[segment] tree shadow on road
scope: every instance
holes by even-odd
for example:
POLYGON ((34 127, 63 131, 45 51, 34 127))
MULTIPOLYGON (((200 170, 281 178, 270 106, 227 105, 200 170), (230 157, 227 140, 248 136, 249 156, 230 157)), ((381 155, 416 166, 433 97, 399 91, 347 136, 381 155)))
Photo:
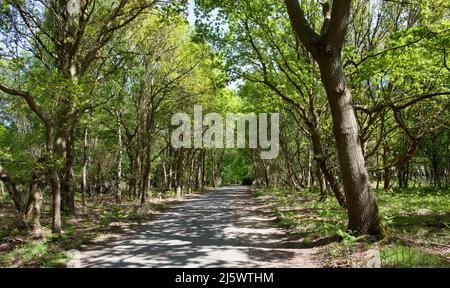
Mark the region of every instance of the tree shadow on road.
POLYGON ((282 240, 286 237, 280 230, 274 227, 273 219, 268 218, 251 210, 247 198, 248 192, 243 188, 234 188, 230 189, 222 189, 215 191, 177 207, 169 210, 165 213, 156 217, 154 221, 145 224, 126 235, 99 248, 95 246, 88 248, 83 254, 82 265, 86 267, 255 267, 275 262, 285 262, 295 256, 295 252, 285 248, 282 240))

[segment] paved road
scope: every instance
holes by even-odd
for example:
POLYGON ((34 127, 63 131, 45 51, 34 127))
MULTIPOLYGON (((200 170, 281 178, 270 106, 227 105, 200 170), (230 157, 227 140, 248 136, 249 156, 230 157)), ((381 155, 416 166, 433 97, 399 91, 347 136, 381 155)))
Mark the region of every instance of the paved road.
POLYGON ((226 187, 215 190, 184 203, 160 215, 154 220, 140 226, 139 230, 123 236, 103 246, 91 247, 81 253, 81 267, 88 267, 315 267, 311 259, 312 251, 286 247, 294 245, 289 245, 283 231, 276 227, 273 217, 258 211, 261 209, 249 195, 249 191, 244 187, 226 187))

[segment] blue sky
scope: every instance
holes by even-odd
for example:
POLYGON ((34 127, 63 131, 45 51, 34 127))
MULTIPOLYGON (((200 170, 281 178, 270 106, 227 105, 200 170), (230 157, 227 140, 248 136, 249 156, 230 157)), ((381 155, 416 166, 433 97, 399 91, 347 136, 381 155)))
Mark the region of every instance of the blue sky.
POLYGON ((194 0, 189 0, 188 3, 188 20, 191 25, 194 25, 195 23, 196 18, 194 12, 195 4, 194 0))

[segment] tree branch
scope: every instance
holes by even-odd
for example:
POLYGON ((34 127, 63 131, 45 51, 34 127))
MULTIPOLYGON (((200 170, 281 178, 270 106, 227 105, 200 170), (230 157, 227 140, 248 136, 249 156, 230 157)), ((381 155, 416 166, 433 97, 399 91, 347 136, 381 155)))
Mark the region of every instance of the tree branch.
POLYGON ((288 13, 292 27, 295 32, 297 36, 305 47, 310 51, 312 51, 314 47, 314 43, 319 39, 319 35, 314 31, 307 21, 304 12, 301 8, 299 4, 298 0, 285 0, 285 3, 288 13))
POLYGON ((388 107, 393 109, 394 111, 398 111, 403 110, 423 100, 429 99, 437 96, 450 95, 450 91, 445 91, 443 92, 439 92, 414 96, 413 95, 414 99, 408 102, 401 105, 395 105, 395 103, 382 103, 375 106, 371 108, 368 108, 362 105, 354 105, 355 110, 361 111, 365 113, 370 114, 378 112, 388 107))
POLYGON ((350 6, 351 0, 334 0, 332 7, 331 18, 328 30, 326 34, 327 43, 328 43, 335 47, 340 51, 344 41, 347 29, 350 10, 350 6))
POLYGON ((29 107, 44 123, 47 127, 48 127, 52 125, 52 123, 49 117, 40 109, 35 101, 34 97, 28 92, 14 89, 7 86, 1 83, 0 84, 0 91, 2 91, 8 94, 22 97, 27 103, 29 107))

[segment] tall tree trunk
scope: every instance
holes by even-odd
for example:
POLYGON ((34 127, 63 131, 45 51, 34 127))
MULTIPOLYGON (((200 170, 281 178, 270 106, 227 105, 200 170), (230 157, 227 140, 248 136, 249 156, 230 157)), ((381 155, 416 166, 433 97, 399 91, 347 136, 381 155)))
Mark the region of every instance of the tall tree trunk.
POLYGON ((322 200, 326 199, 327 195, 325 179, 323 176, 323 173, 318 162, 317 163, 317 167, 316 172, 317 170, 317 176, 319 184, 320 190, 320 199, 322 200))
POLYGON ((203 192, 204 190, 206 178, 205 172, 206 170, 206 152, 204 149, 202 154, 201 175, 201 191, 203 192))
MULTIPOLYGON (((141 191, 141 205, 145 204, 148 197, 149 189, 149 181, 151 161, 151 152, 153 136, 154 126, 154 115, 153 96, 150 91, 150 99, 145 99, 144 103, 146 104, 145 111, 143 116, 144 122, 144 129, 143 134, 141 140, 143 141, 141 147, 143 149, 142 160, 142 171, 141 178, 142 176, 141 191)), ((143 95, 145 95, 145 83, 141 83, 141 87, 143 95)))
POLYGON ((264 174, 265 187, 266 186, 270 186, 269 173, 270 175, 270 166, 269 164, 265 164, 263 160, 264 174))
POLYGON ((49 163, 47 163, 47 176, 51 187, 53 199, 52 202, 52 232, 57 234, 61 234, 61 227, 62 223, 61 218, 61 188, 59 175, 57 166, 55 168, 55 163, 59 156, 63 150, 65 143, 64 139, 60 137, 54 137, 54 127, 50 123, 46 123, 47 129, 47 151, 49 163), (60 154, 56 153, 59 148, 60 154))
POLYGON ((32 171, 32 180, 30 184, 29 198, 28 200, 27 207, 25 213, 25 221, 30 228, 34 229, 39 229, 41 225, 40 222, 41 209, 43 201, 43 192, 39 189, 39 185, 41 180, 41 176, 36 171, 32 171))
POLYGON ((189 165, 189 169, 188 182, 189 180, 188 194, 191 194, 193 189, 193 175, 194 171, 195 155, 197 151, 198 150, 194 150, 190 159, 189 165))
POLYGON ((169 165, 168 182, 168 189, 171 190, 172 190, 173 186, 173 164, 172 162, 174 161, 169 161, 169 165))
POLYGON ((310 129, 310 133, 313 146, 313 151, 315 155, 315 158, 323 174, 325 179, 329 184, 332 191, 338 203, 341 207, 345 208, 347 207, 346 198, 342 191, 338 181, 337 180, 335 175, 327 163, 324 150, 321 139, 319 130, 319 126, 318 121, 314 120, 317 117, 312 117, 313 119, 310 129))
POLYGON ((82 179, 82 201, 83 213, 86 213, 87 207, 87 201, 86 201, 88 186, 88 180, 89 158, 89 154, 88 156, 89 150, 89 133, 87 124, 84 128, 84 130, 83 135, 84 133, 83 142, 83 158, 82 179))
POLYGON ((410 167, 409 161, 406 165, 404 176, 405 178, 404 177, 405 188, 408 188, 409 186, 410 171, 409 167, 410 167))
POLYGON ((128 156, 130 164, 130 170, 129 189, 129 194, 130 198, 132 198, 136 196, 137 186, 137 177, 138 179, 137 172, 137 157, 134 152, 132 147, 129 147, 128 156))
POLYGON ((214 153, 211 149, 211 181, 213 188, 217 188, 216 185, 216 178, 217 170, 216 172, 217 167, 215 161, 214 153))
POLYGON ((308 155, 308 164, 306 172, 306 184, 307 188, 311 188, 312 168, 312 161, 311 152, 309 149, 307 153, 308 155))
MULTIPOLYGON (((310 134, 314 156, 319 166, 322 171, 324 178, 329 184, 334 195, 339 204, 342 208, 346 208, 346 201, 345 196, 337 179, 331 168, 329 166, 327 162, 325 154, 325 150, 322 143, 320 127, 320 118, 315 108, 316 95, 313 90, 309 95, 309 113, 310 117, 306 119, 310 134)), ((314 65, 314 70, 316 73, 316 65, 314 65)))
POLYGON ((284 141, 285 136, 281 133, 279 138, 280 146, 282 154, 287 171, 289 179, 295 189, 298 191, 302 190, 304 187, 303 182, 302 184, 302 179, 299 179, 299 177, 295 170, 292 166, 292 158, 289 154, 287 144, 285 140, 284 141))
POLYGON ((384 182, 383 187, 385 191, 389 190, 390 186, 391 178, 391 172, 389 167, 388 166, 388 148, 385 137, 384 135, 383 144, 383 165, 384 169, 383 176, 383 180, 384 182))
POLYGON ((148 139, 148 143, 144 144, 145 151, 142 164, 142 168, 141 197, 141 205, 144 205, 147 200, 149 191, 149 180, 151 160, 150 158, 151 148, 150 139, 148 139))
POLYGON ((49 153, 51 161, 50 166, 48 170, 50 183, 52 188, 53 196, 53 219, 53 232, 59 234, 61 230, 61 210, 64 206, 70 215, 70 212, 67 204, 68 196, 69 194, 73 194, 73 167, 74 163, 73 144, 70 134, 72 133, 70 128, 68 128, 66 113, 64 115, 58 118, 58 122, 54 130, 56 133, 54 139, 52 136, 53 143, 51 143, 50 153, 49 153), (62 170, 55 164, 61 160, 64 164, 64 168, 62 170))
POLYGON ((163 171, 163 181, 162 190, 163 192, 167 190, 168 184, 168 175, 166 167, 166 162, 164 162, 162 163, 163 171))
POLYGON ((183 195, 183 188, 184 164, 184 157, 185 157, 183 148, 182 148, 177 151, 176 172, 176 191, 177 197, 182 197, 183 195))
POLYGON ((116 204, 120 204, 121 202, 121 186, 122 166, 122 133, 120 123, 120 121, 118 121, 118 146, 119 148, 117 158, 117 172, 115 182, 115 198, 116 204))
POLYGON ((325 55, 319 58, 319 65, 321 72, 321 78, 326 90, 328 101, 330 105, 333 121, 333 131, 336 141, 339 162, 343 180, 349 219, 348 229, 363 234, 379 235, 384 233, 378 214, 378 208, 375 197, 372 191, 369 176, 365 166, 365 162, 359 139, 358 128, 356 117, 353 107, 351 93, 346 80, 342 65, 340 50, 339 53, 325 55))
POLYGON ((62 186, 63 189, 62 194, 64 195, 65 201, 63 202, 65 205, 64 209, 69 215, 73 215, 75 212, 75 192, 74 169, 75 160, 74 141, 74 129, 71 129, 68 134, 67 139, 67 144, 65 154, 65 169, 62 186))
POLYGON ((332 10, 326 2, 323 6, 324 20, 320 35, 316 32, 308 22, 304 12, 300 6, 298 0, 285 0, 286 5, 292 26, 298 38, 306 49, 310 52, 319 64, 321 79, 325 89, 333 120, 333 131, 336 142, 338 158, 344 186, 349 221, 348 229, 360 234, 383 235, 384 230, 379 217, 377 203, 371 189, 371 185, 359 139, 357 120, 353 106, 351 93, 346 80, 343 68, 341 55, 349 20, 351 0, 333 0, 332 10))
POLYGON ((61 234, 61 199, 60 182, 58 173, 56 168, 52 167, 49 168, 49 173, 48 173, 50 178, 49 180, 52 188, 53 196, 53 206, 52 229, 53 233, 61 234))
POLYGON ((201 183, 202 179, 202 177, 201 172, 202 174, 201 163, 202 155, 203 151, 201 149, 198 158, 197 156, 196 163, 196 172, 195 189, 198 190, 199 190, 202 185, 201 183))

